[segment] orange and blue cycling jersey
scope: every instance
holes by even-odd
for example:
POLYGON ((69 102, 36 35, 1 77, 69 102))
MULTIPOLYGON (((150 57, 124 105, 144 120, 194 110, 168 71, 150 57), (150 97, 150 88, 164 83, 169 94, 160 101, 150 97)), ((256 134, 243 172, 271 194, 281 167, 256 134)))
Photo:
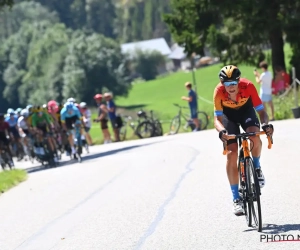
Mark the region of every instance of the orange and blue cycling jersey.
POLYGON ((255 108, 256 112, 265 109, 255 87, 252 82, 244 78, 241 78, 238 84, 239 91, 237 95, 236 101, 231 100, 224 86, 220 82, 216 87, 214 91, 214 116, 222 116, 223 114, 227 116, 236 116, 240 114, 250 108, 252 109, 255 108))

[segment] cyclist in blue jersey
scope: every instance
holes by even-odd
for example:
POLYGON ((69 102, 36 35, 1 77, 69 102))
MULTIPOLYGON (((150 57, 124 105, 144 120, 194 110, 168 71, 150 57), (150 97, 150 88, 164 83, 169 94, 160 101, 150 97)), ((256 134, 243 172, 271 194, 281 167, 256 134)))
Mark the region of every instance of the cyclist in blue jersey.
POLYGON ((82 123, 82 116, 79 110, 73 103, 69 102, 67 102, 64 106, 60 113, 60 117, 63 129, 67 131, 68 136, 68 140, 70 144, 72 152, 72 153, 74 156, 75 159, 76 157, 76 151, 74 145, 74 140, 72 130, 74 129, 73 125, 78 126, 80 126, 82 123), (80 123, 80 124, 77 123, 81 122, 80 123))

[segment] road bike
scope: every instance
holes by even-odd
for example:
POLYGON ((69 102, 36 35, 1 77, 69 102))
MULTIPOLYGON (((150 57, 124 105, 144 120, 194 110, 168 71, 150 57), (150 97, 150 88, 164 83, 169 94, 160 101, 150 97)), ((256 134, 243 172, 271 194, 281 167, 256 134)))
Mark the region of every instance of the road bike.
MULTIPOLYGON (((234 135, 228 135, 228 139, 238 139, 239 141, 238 172, 239 170, 239 192, 243 203, 247 224, 250 227, 256 227, 257 231, 260 232, 262 231, 262 223, 261 202, 260 198, 261 192, 257 175, 253 164, 253 160, 250 154, 251 150, 249 147, 248 139, 251 141, 251 136, 258 136, 266 134, 264 131, 245 133, 234 135), (255 222, 253 226, 252 220, 255 222)), ((268 148, 271 149, 272 148, 273 140, 272 136, 267 136, 268 142, 268 148)), ((224 150, 222 155, 227 155, 228 152, 226 142, 223 146, 224 150)), ((269 124, 270 128, 274 131, 273 126, 269 124)))
MULTIPOLYGON (((182 110, 183 109, 189 109, 188 107, 184 107, 177 104, 172 104, 175 106, 179 108, 178 114, 172 119, 170 126, 170 130, 169 134, 174 135, 172 134, 177 134, 180 128, 181 124, 181 118, 183 118, 185 122, 186 122, 184 126, 184 130, 188 130, 188 128, 190 128, 192 132, 195 128, 195 125, 193 121, 190 117, 190 114, 183 113, 182 110)), ((200 124, 200 130, 205 130, 207 127, 209 123, 209 117, 206 113, 202 111, 198 111, 197 113, 199 122, 200 124)))
POLYGON ((52 133, 48 132, 46 136, 43 137, 42 142, 39 142, 37 133, 34 134, 33 145, 34 154, 36 158, 36 160, 40 162, 43 166, 54 167, 56 167, 60 164, 54 160, 55 155, 49 143, 48 137, 52 137, 52 133))
POLYGON ((136 134, 140 139, 149 137, 162 136, 163 134, 163 129, 161 123, 158 119, 154 118, 153 111, 152 109, 150 112, 150 116, 147 115, 145 111, 141 110, 137 113, 137 114, 139 118, 142 118, 143 120, 144 121, 139 121, 139 123, 136 128, 135 132, 136 134), (148 135, 150 136, 145 136, 145 134, 148 135))

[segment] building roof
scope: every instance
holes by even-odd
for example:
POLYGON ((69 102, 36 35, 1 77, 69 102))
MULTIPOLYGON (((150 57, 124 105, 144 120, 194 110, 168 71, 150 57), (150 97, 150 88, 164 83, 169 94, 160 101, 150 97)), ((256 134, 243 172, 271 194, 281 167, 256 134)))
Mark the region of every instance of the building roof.
POLYGON ((154 39, 136 42, 122 44, 121 47, 122 52, 131 54, 135 53, 135 49, 139 49, 143 51, 153 51, 155 50, 159 52, 163 55, 166 56, 170 54, 171 52, 171 50, 166 41, 164 38, 156 38, 158 39, 154 39))
POLYGON ((180 60, 185 59, 187 54, 184 52, 184 48, 180 46, 173 46, 175 47, 173 51, 171 52, 172 53, 168 55, 168 58, 173 59, 175 59, 180 60))

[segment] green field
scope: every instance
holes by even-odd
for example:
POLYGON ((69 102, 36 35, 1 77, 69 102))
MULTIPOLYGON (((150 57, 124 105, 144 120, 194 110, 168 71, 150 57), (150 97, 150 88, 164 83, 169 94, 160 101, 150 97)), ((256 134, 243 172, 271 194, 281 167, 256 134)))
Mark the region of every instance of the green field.
MULTIPOLYGON (((121 108, 117 111, 130 115, 134 115, 138 109, 153 110, 158 118, 164 121, 163 127, 164 129, 164 133, 168 133, 170 121, 177 113, 178 109, 172 105, 175 103, 188 107, 187 102, 181 100, 182 95, 187 95, 187 91, 184 86, 184 83, 188 81, 193 82, 192 73, 178 72, 150 81, 134 84, 129 94, 126 98, 120 97, 115 100, 116 104, 121 108)), ((210 117, 210 128, 213 127, 212 121, 213 115, 213 106, 210 102, 212 101, 213 93, 215 86, 219 83, 218 73, 222 66, 221 64, 217 64, 198 69, 195 73, 196 79, 198 96, 207 100, 205 101, 199 98, 199 109, 208 113, 210 117)), ((280 109, 277 109, 275 118, 280 119, 287 118, 287 116, 292 115, 289 104, 284 103, 284 106, 281 105, 282 100, 273 100, 280 109), (282 114, 282 108, 284 108, 284 114, 282 114)), ((250 66, 240 65, 239 67, 242 73, 242 77, 247 78, 255 82, 255 78, 253 74, 254 67, 250 66)), ((99 124, 93 124, 92 135, 98 142, 102 140, 99 124)), ((286 61, 288 63, 291 53, 289 46, 285 47, 286 61)), ((259 85, 255 84, 258 90, 259 92, 259 85)), ((290 97, 288 101, 292 101, 290 97)))

